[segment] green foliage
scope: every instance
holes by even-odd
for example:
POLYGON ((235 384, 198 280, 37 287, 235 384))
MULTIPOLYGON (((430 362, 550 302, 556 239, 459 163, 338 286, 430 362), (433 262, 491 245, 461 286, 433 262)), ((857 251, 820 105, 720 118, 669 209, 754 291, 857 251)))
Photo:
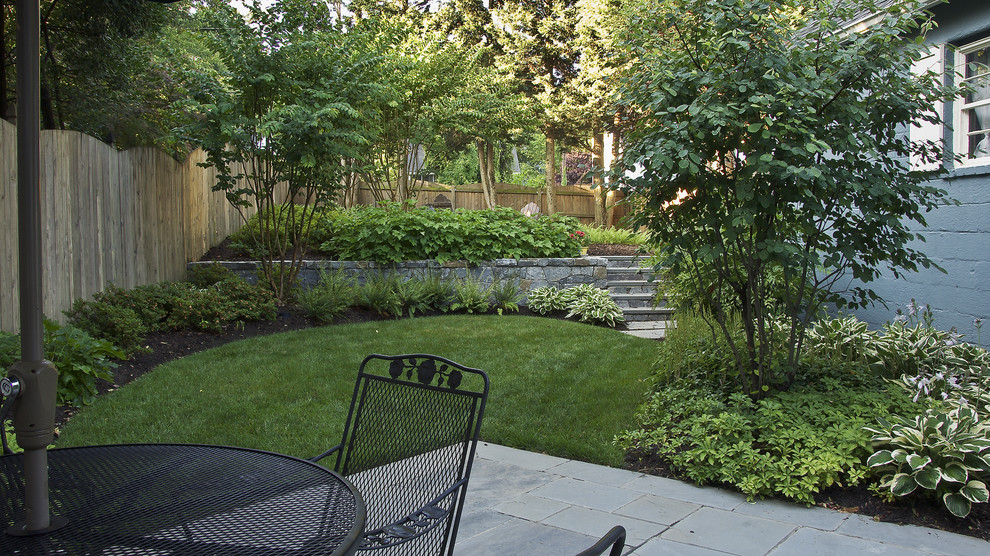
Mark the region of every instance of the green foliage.
POLYGON ((589 284, 582 284, 564 290, 563 297, 566 303, 567 314, 565 318, 577 316, 580 321, 595 324, 606 324, 612 328, 625 320, 621 309, 611 297, 607 290, 594 287, 589 284))
POLYGON ((863 462, 870 452, 869 437, 861 427, 876 415, 908 403, 903 396, 881 390, 842 388, 829 390, 807 387, 773 395, 756 402, 738 392, 724 399, 711 390, 676 381, 657 390, 640 411, 641 430, 621 434, 617 441, 624 447, 659 454, 670 462, 674 470, 697 483, 729 483, 751 497, 779 494, 800 502, 813 503, 815 493, 832 485, 856 485, 867 475, 863 462))
POLYGON ((915 0, 888 5, 870 0, 836 3, 829 9, 808 9, 798 0, 676 0, 641 4, 628 25, 623 46, 630 65, 619 92, 620 104, 633 121, 615 178, 639 210, 637 223, 648 227, 653 238, 663 245, 664 264, 694 280, 693 288, 734 354, 740 388, 755 397, 795 380, 803 345, 803 333, 825 302, 856 306, 875 300, 877 294, 863 285, 842 296, 832 288, 850 275, 866 285, 887 267, 896 274, 934 265, 917 247, 917 227, 925 225, 924 213, 946 202, 945 192, 926 184, 935 173, 911 170, 903 161, 912 156, 926 164, 941 161, 941 148, 933 142, 914 142, 901 130, 914 121, 937 122, 936 102, 953 98, 959 91, 941 85, 941 74, 913 75, 910 66, 924 55, 921 39, 932 23, 923 20, 915 0), (864 32, 846 33, 836 27, 859 12, 882 13, 864 32), (741 315, 744 341, 738 344, 725 324, 741 315), (784 362, 775 361, 772 346, 782 342, 790 346, 784 362), (781 330, 768 324, 782 314, 789 326, 781 330), (623 173, 638 163, 644 170, 634 178, 623 173))
POLYGON ((581 225, 580 228, 586 236, 583 243, 590 245, 594 244, 645 245, 649 243, 649 238, 645 232, 637 232, 626 228, 606 227, 599 227, 588 225, 581 225))
MULTIPOLYGON (((111 286, 95 295, 92 301, 77 300, 66 314, 70 322, 86 330, 96 337, 109 340, 128 352, 134 351, 147 333, 168 330, 188 329, 210 331, 219 331, 228 322, 270 320, 276 315, 276 299, 270 291, 225 273, 224 279, 201 288, 190 282, 166 282, 142 286, 129 290, 111 286)), ((216 273, 211 269, 206 275, 216 273)))
POLYGON ((429 309, 439 311, 446 312, 449 308, 453 295, 454 283, 453 279, 449 277, 445 278, 437 272, 429 272, 417 278, 423 283, 423 299, 429 309))
POLYGON ((99 379, 112 381, 113 377, 110 371, 118 365, 111 360, 124 358, 125 354, 116 348, 108 341, 94 338, 82 330, 69 325, 61 326, 54 322, 46 320, 44 327, 45 356, 54 363, 58 371, 57 403, 77 406, 91 403, 97 394, 96 384, 99 379))
POLYGON ((509 208, 472 211, 461 210, 437 211, 424 207, 405 210, 400 205, 388 204, 382 207, 354 207, 326 224, 329 238, 320 249, 342 260, 365 260, 383 263, 413 260, 435 259, 442 263, 451 260, 464 260, 474 263, 502 258, 570 257, 577 253, 579 246, 569 235, 578 225, 575 219, 562 216, 528 218, 509 208))
POLYGON ((357 302, 359 306, 372 310, 383 316, 401 316, 403 308, 401 302, 396 293, 397 283, 401 280, 396 274, 370 273, 365 276, 365 282, 358 288, 357 302))
POLYGON ((493 288, 484 286, 478 279, 469 276, 454 282, 453 295, 453 300, 450 306, 451 311, 462 311, 468 313, 485 313, 489 311, 491 307, 489 300, 493 288))
POLYGON ((503 280, 495 280, 491 288, 491 294, 493 305, 500 313, 505 312, 518 312, 520 303, 524 296, 518 278, 513 277, 503 280))
POLYGON ((233 8, 218 2, 207 13, 212 32, 208 36, 228 71, 219 84, 202 89, 189 103, 203 116, 184 131, 200 140, 208 155, 207 164, 217 170, 217 191, 222 191, 245 220, 252 209, 259 215, 257 228, 249 228, 249 247, 259 254, 267 285, 283 300, 289 296, 301 262, 301 242, 311 227, 314 212, 308 208, 332 200, 354 168, 352 163, 377 131, 371 120, 377 113, 375 76, 368 71, 376 64, 373 56, 362 46, 367 36, 359 32, 342 32, 328 23, 325 12, 283 11, 288 4, 277 3, 265 9, 258 2, 249 6, 250 17, 248 21, 233 8), (284 265, 283 271, 275 273, 275 264, 284 265))
POLYGON ((565 318, 578 317, 581 322, 587 322, 595 324, 607 324, 612 327, 625 320, 622 311, 610 296, 607 290, 599 289, 587 283, 560 290, 552 286, 548 286, 534 289, 528 293, 528 305, 530 309, 542 315, 548 314, 559 311, 567 311, 565 318))
POLYGON ((879 426, 866 427, 865 430, 873 434, 872 440, 875 448, 883 448, 869 457, 868 465, 881 475, 879 489, 887 492, 891 499, 913 495, 937 497, 954 516, 965 517, 969 514, 973 503, 986 503, 988 499, 987 483, 990 479, 990 427, 980 421, 977 412, 968 406, 962 405, 947 411, 940 408, 930 409, 912 419, 894 415, 888 419, 878 418, 879 426))
POLYGON ((418 312, 423 313, 431 308, 432 291, 426 282, 415 277, 406 279, 397 278, 393 283, 397 299, 401 307, 402 312, 412 318, 418 312))
POLYGON ((563 292, 555 287, 551 286, 546 286, 530 290, 527 295, 527 304, 530 309, 542 315, 546 315, 554 312, 566 310, 567 305, 563 296, 563 292))
POLYGON ((221 264, 217 263, 213 263, 208 265, 195 265, 187 271, 187 281, 199 288, 205 288, 221 282, 238 279, 232 271, 221 264))
POLYGON ((355 303, 357 293, 354 279, 343 271, 339 269, 333 272, 322 270, 318 284, 310 289, 296 293, 296 301, 309 316, 325 323, 331 323, 338 316, 355 303))
POLYGON ((88 301, 79 299, 75 301, 70 309, 65 313, 70 324, 84 331, 93 337, 107 340, 125 353, 130 354, 140 350, 143 338, 148 333, 148 329, 137 314, 130 308, 102 301, 88 301))

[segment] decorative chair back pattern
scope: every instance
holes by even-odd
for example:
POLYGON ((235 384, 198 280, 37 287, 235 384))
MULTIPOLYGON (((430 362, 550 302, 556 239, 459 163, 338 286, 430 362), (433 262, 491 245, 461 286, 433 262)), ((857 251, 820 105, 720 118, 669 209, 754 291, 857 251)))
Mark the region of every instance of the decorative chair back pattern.
POLYGON ((361 364, 341 449, 337 453, 336 470, 352 481, 365 498, 367 508, 366 549, 387 547, 389 554, 436 554, 451 553, 480 429, 489 383, 484 372, 432 355, 415 354, 395 356, 370 355, 361 364), (395 530, 396 516, 414 516, 398 527, 408 530, 395 530), (378 536, 375 531, 382 528, 386 529, 378 536))

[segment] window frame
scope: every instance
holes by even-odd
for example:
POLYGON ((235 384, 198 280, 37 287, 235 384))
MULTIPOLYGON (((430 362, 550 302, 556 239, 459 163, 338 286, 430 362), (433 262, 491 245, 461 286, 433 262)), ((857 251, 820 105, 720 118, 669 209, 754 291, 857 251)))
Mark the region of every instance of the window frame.
MULTIPOLYGON (((953 101, 953 130, 955 151, 959 156, 955 167, 969 167, 990 165, 990 154, 974 158, 969 155, 970 149, 969 143, 971 135, 977 133, 969 131, 969 111, 982 106, 990 106, 990 97, 972 102, 967 102, 964 96, 953 101)), ((986 48, 990 48, 990 35, 978 40, 954 48, 954 63, 955 75, 959 85, 963 85, 969 78, 965 77, 966 56, 974 52, 986 48)), ((982 75, 990 80, 990 66, 982 75)), ((985 124, 984 130, 990 130, 990 121, 985 124)))

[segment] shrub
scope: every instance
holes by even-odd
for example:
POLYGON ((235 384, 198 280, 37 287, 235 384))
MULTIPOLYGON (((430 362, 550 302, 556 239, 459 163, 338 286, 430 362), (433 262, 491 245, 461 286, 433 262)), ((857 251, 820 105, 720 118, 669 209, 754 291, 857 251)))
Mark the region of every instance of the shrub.
POLYGON ((68 323, 84 331, 93 337, 107 340, 129 355, 140 350, 143 338, 148 332, 148 328, 134 310, 128 307, 116 305, 103 301, 87 301, 79 299, 75 301, 70 310, 65 311, 68 323))
POLYGON ((453 279, 449 277, 446 278, 435 272, 429 272, 418 277, 423 286, 423 295, 424 303, 432 310, 445 312, 449 310, 453 295, 454 283, 453 279))
POLYGON ((732 394, 727 398, 708 388, 679 378, 653 393, 638 415, 641 428, 618 436, 617 443, 625 449, 657 454, 664 458, 675 472, 700 484, 726 483, 734 486, 750 497, 779 494, 800 502, 813 503, 815 494, 830 485, 858 485, 867 475, 865 460, 871 452, 869 435, 861 428, 875 416, 903 408, 911 402, 896 389, 885 391, 882 387, 829 389, 818 387, 799 387, 790 392, 780 392, 756 401, 741 393, 732 394))
MULTIPOLYGON (((106 340, 94 338, 83 330, 71 325, 62 326, 45 318, 43 336, 45 355, 58 369, 57 403, 77 406, 89 404, 97 394, 97 381, 101 379, 111 381, 113 377, 110 371, 118 365, 112 359, 123 359, 126 355, 106 340)), ((0 332, 0 367, 6 369, 20 358, 20 336, 0 332)))
POLYGON ((327 254, 345 260, 366 260, 384 263, 411 260, 435 259, 439 261, 464 260, 474 263, 501 258, 570 257, 577 254, 580 246, 569 234, 579 225, 575 219, 558 215, 529 218, 507 207, 474 211, 461 210, 437 211, 426 207, 404 210, 401 205, 387 204, 382 207, 356 207, 340 213, 334 219, 321 222, 321 233, 329 237, 319 248, 327 254))
POLYGON ((128 309, 134 312, 149 332, 157 332, 165 329, 165 320, 168 314, 172 302, 168 291, 158 284, 140 286, 131 290, 120 288, 111 284, 103 291, 94 294, 94 301, 128 309))
POLYGON ((599 227, 587 225, 581 225, 579 229, 585 233, 584 244, 610 244, 633 245, 643 245, 648 243, 649 239, 647 234, 642 232, 637 232, 629 229, 610 227, 599 227))
MULTIPOLYGON (((295 207, 295 220, 296 230, 292 233, 286 234, 289 211, 285 210, 285 206, 279 206, 272 209, 252 215, 242 227, 229 236, 231 248, 253 258, 259 259, 263 258, 271 252, 270 246, 260 244, 259 239, 266 236, 262 235, 263 219, 273 218, 269 215, 274 214, 273 230, 278 230, 270 237, 279 238, 286 238, 301 237, 303 244, 311 244, 311 237, 301 227, 309 218, 310 213, 313 212, 314 222, 319 222, 323 215, 332 211, 333 207, 295 207)), ((315 223, 311 227, 310 233, 319 225, 315 223)), ((287 246, 290 250, 293 245, 287 246)))
POLYGON ((207 265, 195 265, 187 271, 187 281, 200 288, 205 288, 220 282, 238 279, 232 271, 219 263, 214 263, 207 265))
POLYGON ((425 312, 431 308, 431 294, 426 283, 415 277, 407 279, 396 278, 393 282, 396 296, 401 308, 401 313, 407 314, 410 318, 414 317, 416 312, 425 312))
POLYGON ((889 420, 878 418, 879 426, 864 428, 873 435, 872 440, 875 448, 883 448, 868 458, 868 465, 882 475, 877 489, 887 493, 890 499, 916 495, 937 497, 954 516, 963 517, 969 515, 973 503, 986 503, 988 499, 987 483, 990 479, 990 427, 980 422, 977 412, 964 404, 947 411, 940 408, 930 409, 912 419, 893 415, 889 420))
POLYGON ((314 287, 297 294, 296 299, 307 315, 325 323, 330 323, 338 316, 354 304, 356 296, 356 286, 353 278, 339 269, 335 272, 321 271, 319 283, 314 287))

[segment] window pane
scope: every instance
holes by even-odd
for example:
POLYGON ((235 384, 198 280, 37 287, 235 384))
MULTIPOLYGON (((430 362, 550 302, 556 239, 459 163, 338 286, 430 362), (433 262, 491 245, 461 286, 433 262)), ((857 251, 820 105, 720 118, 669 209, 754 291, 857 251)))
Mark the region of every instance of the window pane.
POLYGON ((966 102, 969 103, 990 98, 990 56, 990 46, 983 48, 966 54, 965 75, 966 81, 974 90, 966 95, 966 102))

